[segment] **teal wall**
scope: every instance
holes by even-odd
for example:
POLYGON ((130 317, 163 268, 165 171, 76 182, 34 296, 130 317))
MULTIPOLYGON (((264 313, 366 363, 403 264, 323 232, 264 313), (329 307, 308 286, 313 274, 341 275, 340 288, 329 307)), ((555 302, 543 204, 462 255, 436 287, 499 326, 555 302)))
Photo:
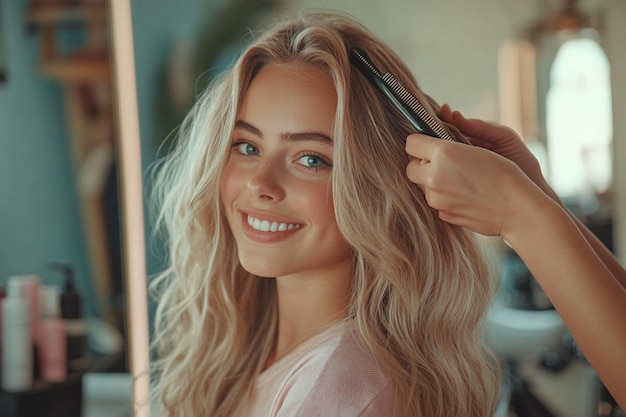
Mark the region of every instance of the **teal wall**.
MULTIPOLYGON (((167 134, 163 129, 159 118, 158 103, 162 98, 163 78, 173 45, 178 41, 183 40, 192 42, 202 23, 206 20, 214 5, 220 2, 212 0, 133 0, 131 3, 135 58, 138 107, 140 127, 143 172, 147 172, 157 155, 159 145, 167 134)), ((145 206, 146 253, 147 273, 153 276, 163 268, 163 252, 159 240, 153 240, 150 215, 150 208, 145 206)), ((149 191, 149 179, 147 173, 144 180, 146 198, 149 191)))
MULTIPOLYGON (((0 288, 9 276, 19 274, 38 274, 45 284, 62 284, 62 276, 48 267, 51 261, 71 263, 76 269, 77 286, 84 298, 86 315, 98 315, 88 257, 75 185, 63 91, 59 83, 45 78, 38 73, 39 47, 40 38, 38 31, 28 30, 24 20, 28 0, 0 0, 2 19, 0 25, 0 61, 5 63, 8 79, 0 87, 0 288)), ((162 86, 162 76, 173 42, 178 39, 192 39, 200 24, 206 20, 212 6, 221 2, 211 0, 132 0, 139 110, 144 171, 154 161, 163 133, 160 128, 156 106, 162 86)), ((161 255, 152 248, 159 245, 147 243, 147 268, 150 275, 159 271, 162 265, 161 255)), ((64 47, 78 40, 76 34, 63 33, 64 47)), ((146 236, 149 240, 152 232, 146 217, 146 236)))
POLYGON ((0 30, 2 52, 8 79, 0 87, 0 285, 4 284, 7 277, 17 274, 38 274, 46 284, 57 284, 62 282, 61 276, 49 268, 50 261, 72 263, 76 270, 78 288, 86 299, 87 313, 94 314, 92 286, 76 191, 73 185, 73 167, 71 158, 62 89, 56 82, 43 78, 38 72, 39 37, 37 31, 28 31, 24 22, 27 0, 0 0, 3 12, 0 30))

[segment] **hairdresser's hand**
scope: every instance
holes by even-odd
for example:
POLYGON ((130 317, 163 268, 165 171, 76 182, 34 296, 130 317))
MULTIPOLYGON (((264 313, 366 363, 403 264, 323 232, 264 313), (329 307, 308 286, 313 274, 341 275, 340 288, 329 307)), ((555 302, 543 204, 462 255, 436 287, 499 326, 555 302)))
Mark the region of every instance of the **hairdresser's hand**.
POLYGON ((558 198, 545 179, 541 171, 540 166, 537 160, 515 131, 505 126, 476 119, 470 119, 466 118, 458 111, 454 111, 446 104, 441 106, 439 114, 442 120, 454 124, 468 139, 473 145, 488 149, 495 152, 517 164, 527 176, 545 192, 554 199, 558 198))
POLYGON ((438 211, 441 219, 450 223, 467 228, 483 235, 507 237, 508 232, 517 230, 530 220, 525 217, 529 211, 522 208, 530 201, 536 203, 538 199, 549 199, 524 173, 516 164, 490 150, 460 143, 445 141, 420 134, 413 134, 407 137, 406 150, 412 158, 407 167, 407 176, 423 190, 428 204, 438 211))

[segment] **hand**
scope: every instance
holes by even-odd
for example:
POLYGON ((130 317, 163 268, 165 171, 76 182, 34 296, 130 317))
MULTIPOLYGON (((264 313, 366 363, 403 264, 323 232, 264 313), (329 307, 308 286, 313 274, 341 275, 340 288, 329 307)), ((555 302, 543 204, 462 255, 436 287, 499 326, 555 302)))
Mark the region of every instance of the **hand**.
POLYGON ((554 199, 556 199, 556 195, 543 176, 540 166, 537 160, 519 136, 511 129, 505 126, 476 119, 470 119, 466 118, 458 111, 452 111, 449 105, 445 104, 441 106, 439 115, 442 120, 454 124, 468 139, 473 145, 488 149, 510 160, 520 167, 525 174, 546 193, 554 199))
POLYGON ((522 207, 535 197, 545 198, 545 194, 535 186, 516 164, 490 150, 461 143, 445 141, 420 134, 412 134, 406 140, 406 150, 413 158, 407 166, 407 176, 423 190, 428 204, 439 212, 440 218, 447 222, 464 227, 484 235, 506 237, 507 231, 517 227, 525 221, 522 207))

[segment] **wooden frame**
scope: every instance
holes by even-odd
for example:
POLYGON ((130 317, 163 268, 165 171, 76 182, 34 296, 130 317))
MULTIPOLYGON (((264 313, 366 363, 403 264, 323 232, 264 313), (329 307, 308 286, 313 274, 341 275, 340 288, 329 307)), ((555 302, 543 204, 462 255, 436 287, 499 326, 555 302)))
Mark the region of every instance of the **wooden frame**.
POLYGON ((141 160, 141 153, 135 72, 131 9, 130 0, 111 0, 111 11, 113 50, 114 87, 118 126, 120 169, 120 175, 122 187, 122 227, 126 290, 130 366, 133 382, 134 417, 149 417, 148 393, 149 389, 149 342, 145 246, 141 160))

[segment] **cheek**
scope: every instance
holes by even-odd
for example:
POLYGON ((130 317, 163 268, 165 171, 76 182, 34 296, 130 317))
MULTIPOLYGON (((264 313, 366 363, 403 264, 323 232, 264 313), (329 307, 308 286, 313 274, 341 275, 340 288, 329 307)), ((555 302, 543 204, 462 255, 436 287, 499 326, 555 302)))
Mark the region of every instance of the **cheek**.
POLYGON ((330 185, 327 184, 305 185, 304 184, 295 189, 303 190, 302 191, 297 198, 298 205, 304 209, 308 216, 314 221, 322 221, 325 223, 325 227, 337 227, 331 190, 330 185))
POLYGON ((227 206, 231 203, 238 194, 241 189, 244 180, 241 176, 236 174, 238 170, 233 170, 229 163, 227 164, 222 173, 220 184, 220 193, 221 199, 223 204, 227 206))
POLYGON ((330 186, 322 186, 311 190, 306 198, 303 196, 299 204, 307 208, 306 214, 311 221, 315 231, 313 235, 317 242, 316 247, 323 248, 323 254, 334 261, 343 260, 351 256, 351 251, 339 229, 335 215, 333 198, 330 186))

